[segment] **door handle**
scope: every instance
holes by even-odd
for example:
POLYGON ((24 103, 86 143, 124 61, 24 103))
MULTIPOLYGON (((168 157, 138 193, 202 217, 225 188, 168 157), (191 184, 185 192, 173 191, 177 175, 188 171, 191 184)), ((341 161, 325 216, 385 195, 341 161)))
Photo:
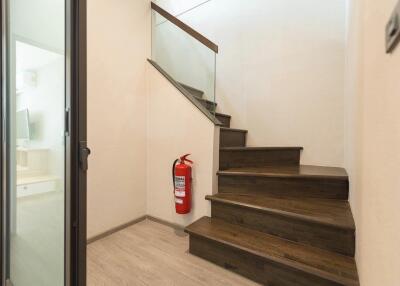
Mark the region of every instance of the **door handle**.
POLYGON ((87 171, 88 169, 88 158, 91 153, 91 152, 90 148, 87 147, 87 143, 86 141, 82 141, 81 143, 80 141, 80 167, 83 171, 87 171))

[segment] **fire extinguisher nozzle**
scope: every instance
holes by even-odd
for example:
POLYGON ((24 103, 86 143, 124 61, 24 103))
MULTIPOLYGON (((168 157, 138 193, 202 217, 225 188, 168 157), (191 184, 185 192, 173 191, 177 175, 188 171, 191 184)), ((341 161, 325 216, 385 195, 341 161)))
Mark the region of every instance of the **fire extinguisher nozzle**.
POLYGON ((183 162, 188 162, 192 164, 193 164, 193 161, 192 161, 186 158, 192 154, 187 154, 185 155, 180 157, 180 161, 183 162))

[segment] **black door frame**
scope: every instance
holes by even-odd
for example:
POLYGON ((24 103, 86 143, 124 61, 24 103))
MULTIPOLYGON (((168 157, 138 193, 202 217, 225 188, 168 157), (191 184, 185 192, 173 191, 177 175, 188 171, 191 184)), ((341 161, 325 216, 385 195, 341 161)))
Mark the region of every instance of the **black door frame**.
POLYGON ((65 107, 69 108, 69 125, 71 130, 67 146, 70 156, 67 160, 69 160, 70 174, 67 173, 68 183, 71 183, 70 188, 70 197, 66 200, 69 206, 70 215, 66 214, 66 218, 70 217, 69 229, 66 229, 68 235, 66 239, 70 239, 70 250, 66 249, 66 256, 70 255, 70 259, 69 264, 66 264, 66 273, 70 273, 69 277, 71 281, 65 281, 67 286, 86 286, 86 259, 87 229, 86 225, 87 217, 86 213, 87 203, 87 154, 88 156, 87 147, 87 0, 67 0, 67 30, 66 34, 70 42, 67 41, 67 52, 67 60, 70 55, 70 67, 67 63, 67 71, 70 75, 71 82, 69 86, 71 89, 68 103, 68 99, 65 107), (72 20, 68 23, 68 19, 72 20))
MULTIPOLYGON (((87 4, 86 0, 66 0, 66 102, 66 154, 65 161, 67 166, 66 170, 65 221, 65 286, 86 286, 86 204, 87 200, 86 185, 87 157, 89 153, 87 146, 87 71, 86 67, 87 53, 86 20, 87 4)), ((0 128, 0 140, 1 144, 0 161, 0 185, 1 189, 0 228, 1 232, 0 239, 0 285, 6 286, 4 258, 6 253, 4 237, 5 225, 4 215, 6 196, 4 161, 6 150, 4 146, 5 98, 4 87, 5 74, 6 20, 6 0, 1 0, 0 11, 1 38, 0 43, 0 80, 0 117, 1 121, 0 128)))

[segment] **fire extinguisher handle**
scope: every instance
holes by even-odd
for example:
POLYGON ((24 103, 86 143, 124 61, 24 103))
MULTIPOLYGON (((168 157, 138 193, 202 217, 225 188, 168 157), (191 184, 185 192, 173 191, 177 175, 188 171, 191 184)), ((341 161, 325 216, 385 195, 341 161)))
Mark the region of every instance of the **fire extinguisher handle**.
POLYGON ((185 155, 180 158, 181 162, 185 162, 185 161, 190 163, 193 164, 193 161, 192 161, 186 158, 192 154, 187 154, 185 155))
POLYGON ((177 163, 179 160, 180 159, 176 159, 173 164, 172 167, 172 172, 173 188, 173 192, 175 192, 175 167, 177 163))

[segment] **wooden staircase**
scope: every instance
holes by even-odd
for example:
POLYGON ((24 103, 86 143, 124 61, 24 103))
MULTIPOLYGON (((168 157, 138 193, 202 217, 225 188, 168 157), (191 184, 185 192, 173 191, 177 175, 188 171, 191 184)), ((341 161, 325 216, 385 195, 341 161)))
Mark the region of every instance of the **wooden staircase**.
MULTIPOLYGON (((355 251, 355 226, 348 200, 349 181, 345 170, 340 168, 309 166, 300 165, 301 147, 246 147, 247 130, 243 130, 230 128, 231 116, 217 113, 216 117, 222 124, 220 138, 220 170, 218 174, 218 193, 205 198, 211 202, 211 218, 206 216, 184 229, 190 236, 190 253, 212 262, 264 285, 275 286, 286 286, 341 285, 352 286, 359 285, 354 255, 355 251)), ((185 86, 206 107, 211 111, 215 110, 216 104, 203 99, 201 91, 185 86)))

